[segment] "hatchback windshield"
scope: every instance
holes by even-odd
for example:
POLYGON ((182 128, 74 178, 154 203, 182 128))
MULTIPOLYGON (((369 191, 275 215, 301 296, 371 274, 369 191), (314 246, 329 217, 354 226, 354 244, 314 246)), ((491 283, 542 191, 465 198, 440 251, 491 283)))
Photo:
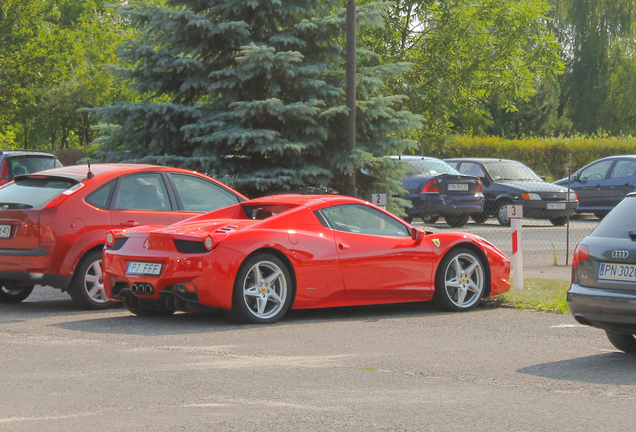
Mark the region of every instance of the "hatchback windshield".
POLYGON ((458 172, 446 163, 440 160, 408 160, 407 162, 417 170, 413 173, 415 174, 433 175, 440 174, 459 174, 458 172))
POLYGON ((501 161, 499 162, 493 162, 484 164, 492 179, 496 181, 503 180, 522 180, 541 181, 541 178, 534 173, 529 167, 517 162, 507 162, 501 161))
POLYGON ((65 190, 77 183, 69 179, 51 178, 37 179, 23 178, 0 189, 0 206, 8 208, 28 208, 41 209, 54 198, 65 190))

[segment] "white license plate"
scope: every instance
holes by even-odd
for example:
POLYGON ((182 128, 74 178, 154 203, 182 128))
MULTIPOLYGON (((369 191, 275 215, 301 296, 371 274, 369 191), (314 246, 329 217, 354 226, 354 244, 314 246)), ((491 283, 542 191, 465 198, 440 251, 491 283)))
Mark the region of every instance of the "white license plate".
POLYGON ((128 274, 143 275, 160 275, 162 267, 162 264, 153 263, 137 262, 129 262, 126 273, 128 274))
POLYGON ((451 183, 447 185, 447 190, 450 191, 468 191, 469 187, 469 185, 467 184, 455 184, 451 183))
POLYGON ((547 203, 547 210, 565 210, 566 208, 566 203, 547 203))
POLYGON ((0 225, 0 238, 10 238, 11 232, 11 225, 0 225))
POLYGON ((628 264, 621 264, 601 263, 599 270, 599 279, 607 280, 624 281, 636 282, 636 265, 628 264))

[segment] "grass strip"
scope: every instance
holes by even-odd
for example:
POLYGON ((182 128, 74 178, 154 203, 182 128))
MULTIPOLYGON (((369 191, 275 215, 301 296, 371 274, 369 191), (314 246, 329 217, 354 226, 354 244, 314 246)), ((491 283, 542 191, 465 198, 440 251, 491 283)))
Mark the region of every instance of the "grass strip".
POLYGON ((508 293, 492 297, 488 300, 493 300, 506 305, 510 305, 520 309, 530 309, 547 312, 566 314, 570 314, 566 301, 566 292, 570 285, 570 281, 558 279, 532 278, 524 279, 524 290, 511 289, 508 293))

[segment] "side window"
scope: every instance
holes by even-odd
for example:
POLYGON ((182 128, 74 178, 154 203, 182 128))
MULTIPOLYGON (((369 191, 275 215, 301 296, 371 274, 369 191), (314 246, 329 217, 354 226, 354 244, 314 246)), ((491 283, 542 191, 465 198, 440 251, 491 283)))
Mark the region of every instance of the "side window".
POLYGON ((618 160, 611 172, 610 178, 623 178, 630 177, 634 175, 636 171, 636 161, 626 160, 618 160))
POLYGON ((406 226, 388 215, 368 206, 357 204, 348 204, 331 207, 321 210, 322 214, 334 230, 372 235, 400 237, 406 237, 410 236, 410 231, 406 226))
POLYGON ((595 163, 586 168, 581 171, 579 176, 581 180, 597 180, 606 178, 607 172, 613 162, 612 160, 608 160, 595 163))
POLYGON ((195 212, 208 212, 239 203, 238 197, 234 194, 220 186, 212 182, 192 175, 182 174, 170 174, 173 180, 180 198, 184 211, 195 212))
POLYGON ((457 169, 458 163, 459 162, 447 162, 448 165, 455 169, 457 169))
POLYGON ((100 188, 93 192, 84 199, 89 204, 102 209, 108 209, 108 200, 116 182, 117 181, 113 180, 106 184, 100 187, 100 188))
POLYGON ((113 199, 113 204, 112 208, 116 210, 157 210, 169 211, 171 208, 165 184, 162 177, 159 173, 142 173, 121 177, 119 187, 113 199))
POLYGON ((462 174, 469 175, 477 177, 485 177, 485 172, 482 166, 478 164, 470 162, 464 162, 457 170, 462 174))

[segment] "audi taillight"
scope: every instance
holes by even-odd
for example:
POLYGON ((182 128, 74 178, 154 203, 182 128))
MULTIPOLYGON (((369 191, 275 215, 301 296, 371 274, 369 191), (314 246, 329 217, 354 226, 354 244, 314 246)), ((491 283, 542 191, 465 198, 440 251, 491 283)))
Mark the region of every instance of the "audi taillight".
POLYGON ((421 193, 439 193, 439 185, 437 180, 432 180, 428 182, 427 182, 423 188, 421 193))
POLYGON ((585 260, 589 260, 589 250, 588 246, 584 245, 578 244, 574 252, 572 262, 572 268, 573 268, 577 267, 579 263, 585 260))

